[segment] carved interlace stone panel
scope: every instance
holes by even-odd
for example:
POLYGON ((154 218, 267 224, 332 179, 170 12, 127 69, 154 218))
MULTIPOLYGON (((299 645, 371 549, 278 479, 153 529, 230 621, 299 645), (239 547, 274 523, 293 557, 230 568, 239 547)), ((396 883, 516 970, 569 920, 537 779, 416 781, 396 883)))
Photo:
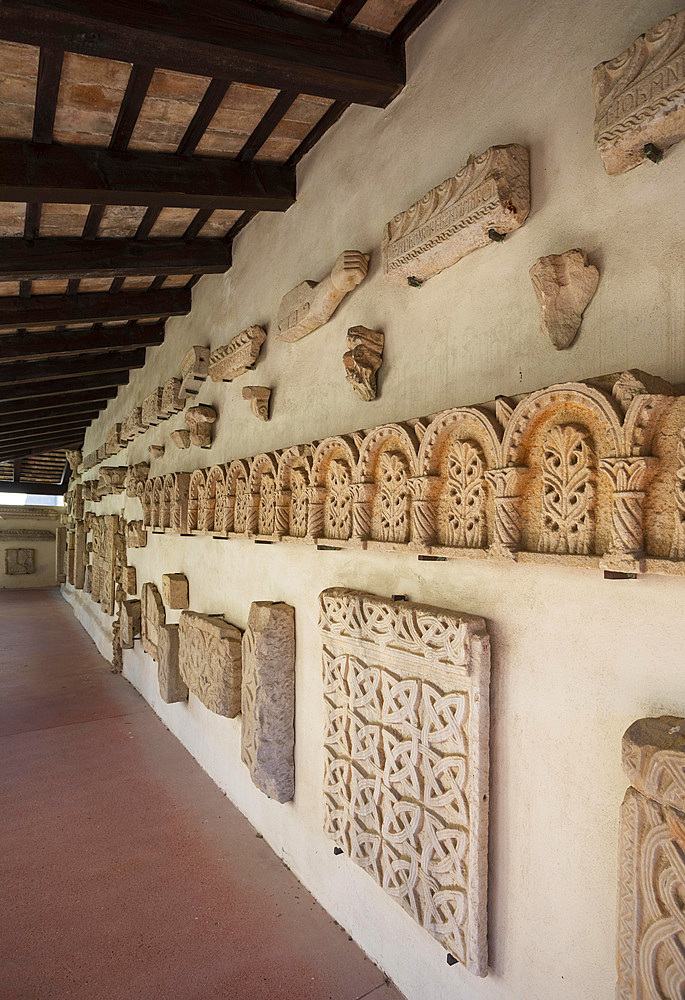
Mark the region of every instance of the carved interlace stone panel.
POLYGON ((159 627, 165 624, 166 619, 164 605, 160 594, 155 584, 147 582, 143 585, 141 595, 141 635, 143 648, 153 659, 158 660, 159 627))
POLYGON ((35 573, 35 550, 31 548, 10 548, 5 550, 5 574, 9 576, 27 575, 31 575, 35 573))
POLYGON ((619 851, 619 903, 617 949, 617 1000, 683 1000, 685 990, 685 718, 666 717, 639 719, 625 732, 622 749, 623 765, 631 784, 621 807, 619 851))
POLYGON ((320 594, 320 627, 323 645, 324 692, 326 712, 324 795, 326 832, 343 851, 374 878, 420 924, 475 975, 487 975, 487 837, 489 782, 489 642, 483 619, 407 602, 394 602, 365 593, 335 587, 320 594))
POLYGON ((292 799, 295 791, 294 754, 295 645, 294 608, 284 603, 254 602, 251 607, 243 643, 242 709, 241 758, 248 768, 254 784, 268 796, 282 803, 292 799))
POLYGON ((191 692, 212 712, 230 718, 235 717, 241 711, 241 687, 242 665, 241 648, 242 632, 236 627, 219 617, 202 614, 192 611, 182 611, 179 624, 179 665, 181 678, 191 692))
POLYGON ((637 38, 630 47, 618 56, 595 67, 592 82, 596 108, 595 125, 595 141, 608 174, 618 174, 632 169, 645 159, 645 144, 651 143, 663 150, 685 138, 685 10, 668 17, 637 38))
POLYGON ((472 156, 456 175, 447 179, 406 210, 397 215, 385 226, 382 243, 383 268, 386 278, 403 283, 412 277, 424 281, 456 263, 465 255, 492 242, 490 232, 509 233, 523 225, 530 209, 529 162, 528 151, 520 145, 492 146, 479 156, 472 156))

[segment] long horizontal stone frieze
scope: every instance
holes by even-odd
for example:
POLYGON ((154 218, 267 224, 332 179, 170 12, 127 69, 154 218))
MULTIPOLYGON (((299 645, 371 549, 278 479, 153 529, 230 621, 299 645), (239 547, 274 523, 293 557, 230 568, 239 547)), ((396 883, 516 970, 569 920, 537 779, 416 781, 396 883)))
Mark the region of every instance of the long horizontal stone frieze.
POLYGON ((139 482, 135 490, 142 503, 144 526, 155 531, 313 544, 325 548, 354 548, 412 552, 425 559, 490 558, 602 568, 608 573, 631 574, 646 572, 685 575, 685 398, 666 382, 637 370, 583 381, 556 385, 525 395, 447 410, 431 417, 390 424, 190 472, 180 472, 139 482))

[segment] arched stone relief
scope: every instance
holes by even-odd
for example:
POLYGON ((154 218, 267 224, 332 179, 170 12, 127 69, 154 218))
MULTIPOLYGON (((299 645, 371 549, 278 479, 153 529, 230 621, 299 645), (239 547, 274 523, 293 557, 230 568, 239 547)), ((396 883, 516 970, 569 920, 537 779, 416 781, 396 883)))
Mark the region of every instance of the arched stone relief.
POLYGON ((190 479, 188 505, 188 520, 187 524, 188 532, 191 532, 200 530, 200 509, 204 502, 204 498, 206 485, 206 470, 200 469, 193 472, 190 479))
POLYGON ((206 533, 219 535, 224 533, 226 501, 225 476, 223 466, 213 466, 207 472, 203 501, 200 508, 200 515, 199 519, 200 529, 206 533))
POLYGON ((596 461, 591 439, 584 428, 574 424, 552 426, 545 435, 542 462, 542 502, 539 547, 542 552, 587 555, 593 551, 594 535, 594 510, 596 461))
POLYGON ((358 459, 358 449, 350 436, 327 439, 318 446, 314 454, 312 472, 312 486, 310 493, 308 535, 313 538, 323 537, 331 540, 346 541, 352 537, 352 515, 353 501, 351 488, 358 459))
POLYGON ((276 521, 277 460, 277 456, 269 454, 262 454, 252 460, 249 481, 249 505, 250 515, 247 531, 252 534, 270 536, 275 533, 276 521))
POLYGON ((159 522, 159 527, 163 530, 171 529, 172 525, 172 508, 176 483, 176 479, 175 475, 170 473, 165 476, 163 480, 162 501, 159 522))
POLYGON ((153 493, 152 522, 152 530, 163 530, 163 505, 164 481, 163 477, 158 477, 154 480, 153 493))
POLYGON ((411 492, 409 484, 417 471, 418 442, 414 429, 407 425, 389 424, 375 429, 366 435, 361 446, 353 490, 354 504, 354 539, 364 542, 370 539, 388 543, 407 544, 410 538, 411 522, 411 492))
POLYGON ((685 427, 681 432, 677 448, 678 467, 675 474, 674 494, 675 498, 674 529, 672 545, 670 554, 672 559, 685 559, 685 427))
POLYGON ((312 466, 312 448, 308 446, 295 446, 282 453, 279 462, 277 481, 276 508, 276 533, 278 537, 304 538, 307 533, 309 494, 312 466))
POLYGON ((152 526, 153 500, 154 480, 149 479, 144 483, 137 484, 137 494, 141 502, 143 517, 143 524, 146 528, 152 526))
POLYGON ((226 527, 227 533, 240 534, 246 532, 247 517, 249 468, 247 462, 242 460, 237 460, 230 463, 226 473, 226 492, 227 496, 226 511, 226 527))
POLYGON ((485 464, 478 443, 468 440, 452 440, 448 448, 444 484, 441 496, 441 508, 438 520, 438 538, 444 545, 461 548, 483 548, 487 545, 485 464))

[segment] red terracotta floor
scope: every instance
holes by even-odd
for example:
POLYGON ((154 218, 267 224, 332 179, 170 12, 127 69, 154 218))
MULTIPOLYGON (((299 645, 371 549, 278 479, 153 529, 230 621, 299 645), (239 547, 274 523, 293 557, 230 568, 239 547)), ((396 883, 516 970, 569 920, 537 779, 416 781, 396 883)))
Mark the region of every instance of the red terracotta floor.
POLYGON ((208 1000, 221 997, 225 1000, 402 1000, 401 995, 301 885, 123 678, 112 673, 57 591, 0 592, 0 999, 5 1000, 208 1000))

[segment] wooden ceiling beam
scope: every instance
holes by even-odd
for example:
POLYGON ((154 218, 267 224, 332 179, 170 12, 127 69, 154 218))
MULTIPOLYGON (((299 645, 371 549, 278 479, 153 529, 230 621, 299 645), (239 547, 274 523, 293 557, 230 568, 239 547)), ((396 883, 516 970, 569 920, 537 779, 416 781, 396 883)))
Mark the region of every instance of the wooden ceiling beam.
POLYGON ((97 325, 87 330, 66 330, 59 328, 50 331, 30 333, 0 334, 0 366, 16 361, 33 360, 56 356, 63 357, 86 354, 101 354, 112 350, 129 351, 142 347, 160 346, 164 339, 164 324, 159 322, 144 325, 126 324, 109 327, 97 325))
POLYGON ((213 78, 233 80, 254 85, 384 107, 401 91, 405 81, 404 48, 368 31, 325 22, 281 8, 269 7, 243 0, 176 0, 173 4, 159 0, 5 0, 0 7, 0 38, 38 46, 51 46, 78 53, 213 78))
POLYGON ((0 435, 4 435, 9 430, 13 428, 29 429, 33 426, 50 424, 62 426, 72 425, 78 420, 89 424, 99 415, 100 410, 92 405, 67 409, 53 408, 42 411, 35 411, 18 415, 12 414, 6 414, 0 415, 0 435))
POLYGON ((104 205, 132 205, 159 208, 217 209, 284 212, 295 202, 296 190, 295 170, 278 165, 249 163, 215 156, 183 156, 167 153, 88 148, 84 146, 45 145, 3 138, 0 142, 0 201, 104 205))
POLYGON ((29 438, 25 442, 0 447, 0 462, 11 460, 15 458, 26 458, 41 455, 49 451, 55 451, 65 449, 80 448, 84 437, 83 433, 64 431, 66 432, 53 431, 53 433, 29 438))
POLYGON ((70 433, 75 430, 85 431, 91 421, 84 415, 72 417, 72 419, 55 421, 48 424, 44 418, 31 424, 21 424, 0 426, 0 448, 14 441, 21 443, 28 437, 39 433, 44 434, 50 430, 62 432, 68 429, 70 433))
POLYGON ((133 351, 119 352, 71 357, 63 359, 50 359, 38 361, 23 361, 0 366, 0 387, 9 386, 13 387, 28 383, 56 381, 76 377, 119 372, 144 367, 146 350, 141 348, 133 351))
POLYGON ((4 481, 0 480, 0 492, 6 493, 25 494, 56 496, 62 496, 66 489, 66 483, 63 478, 60 482, 48 483, 28 481, 16 483, 9 481, 4 481))
POLYGON ((58 388, 53 384, 48 386, 49 395, 24 398, 7 399, 6 390, 0 396, 0 420, 33 415, 43 411, 48 417, 53 412, 95 408, 102 410, 118 391, 118 386, 114 385, 100 388, 95 388, 86 380, 81 391, 64 392, 64 382, 58 388), (59 392, 54 391, 59 388, 59 392))
POLYGON ((116 395, 116 388, 128 383, 129 377, 129 370, 104 372, 103 374, 60 379, 58 383, 53 380, 36 379, 36 381, 3 387, 0 396, 3 404, 10 401, 51 396, 58 392, 62 393, 66 396, 81 391, 85 393, 94 388, 115 388, 113 395, 116 395))
POLYGON ((89 322, 93 323, 137 319, 155 319, 161 316, 186 315, 191 309, 191 292, 184 288, 153 291, 120 292, 116 294, 106 292, 86 293, 74 295, 37 295, 27 299, 17 296, 0 298, 0 332, 51 324, 64 325, 89 322))
POLYGON ((21 238, 0 238, 0 281, 34 280, 38 279, 57 280, 81 278, 123 278, 141 275, 207 273, 223 273, 231 267, 231 248, 223 240, 198 239, 190 241, 159 239, 141 241, 133 239, 94 239, 47 237, 32 241, 21 238))

